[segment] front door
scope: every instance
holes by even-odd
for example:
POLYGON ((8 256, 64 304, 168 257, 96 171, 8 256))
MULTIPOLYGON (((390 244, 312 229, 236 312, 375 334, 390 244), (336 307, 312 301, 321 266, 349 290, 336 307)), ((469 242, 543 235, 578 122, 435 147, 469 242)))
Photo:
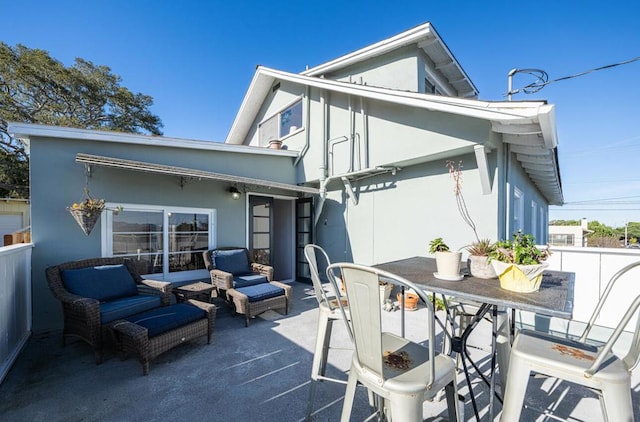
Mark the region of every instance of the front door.
POLYGON ((311 283, 309 266, 304 255, 304 248, 306 244, 313 243, 314 239, 313 233, 314 223, 313 203, 312 198, 304 198, 296 200, 296 280, 311 283))
POLYGON ((274 270, 274 280, 283 281, 295 281, 295 262, 296 258, 295 243, 295 198, 281 196, 271 197, 250 194, 249 199, 249 228, 248 245, 253 254, 253 261, 272 266, 274 270))

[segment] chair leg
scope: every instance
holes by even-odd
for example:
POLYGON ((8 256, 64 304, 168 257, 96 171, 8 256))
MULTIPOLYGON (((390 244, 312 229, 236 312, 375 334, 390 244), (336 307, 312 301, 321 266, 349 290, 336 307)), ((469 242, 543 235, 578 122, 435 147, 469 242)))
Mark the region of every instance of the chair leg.
POLYGON ((328 357, 328 350, 329 348, 333 322, 326 313, 320 312, 318 320, 318 324, 315 349, 312 365, 310 389, 307 410, 307 415, 306 419, 310 420, 313 409, 313 405, 315 397, 316 384, 320 375, 325 376, 328 357))
POLYGON ((461 422, 460 415, 458 409, 458 398, 457 385, 455 381, 455 372, 453 373, 454 380, 445 387, 446 398, 447 402, 448 415, 449 421, 461 422))
POLYGON ((326 367, 326 363, 328 351, 326 347, 330 341, 330 334, 329 319, 326 313, 320 311, 318 322, 316 341, 313 360, 311 377, 313 380, 317 380, 319 375, 324 375, 324 370, 326 367))
POLYGON ((349 422, 355 394, 356 390, 357 382, 357 378, 356 369, 352 366, 349 373, 347 386, 345 393, 344 400, 341 417, 341 422, 349 422))
POLYGON ((414 396, 407 394, 395 394, 390 397, 390 408, 389 410, 391 415, 394 420, 404 422, 423 421, 423 404, 422 397, 418 396, 414 396))
POLYGON ((520 418, 529 379, 530 372, 529 367, 514 356, 511 356, 509 370, 509 378, 504 391, 504 398, 501 418, 501 422, 518 422, 520 418))
POLYGON ((307 411, 305 421, 311 421, 311 415, 313 411, 313 405, 315 398, 316 385, 317 381, 312 378, 310 381, 310 387, 307 407, 307 411))
POLYGON ((634 420, 631 393, 631 389, 630 384, 605 384, 600 397, 600 401, 603 408, 603 413, 605 421, 616 422, 631 422, 634 420))
POLYGON ((500 310, 497 317, 498 329, 498 333, 496 341, 497 343, 497 365, 500 377, 501 384, 503 391, 507 381, 509 359, 511 347, 511 343, 509 331, 509 318, 506 310, 500 310))
POLYGON ((325 332, 323 336, 324 337, 322 345, 322 358, 319 369, 319 374, 325 377, 328 360, 328 355, 330 347, 332 328, 334 320, 332 319, 327 319, 325 327, 325 332))

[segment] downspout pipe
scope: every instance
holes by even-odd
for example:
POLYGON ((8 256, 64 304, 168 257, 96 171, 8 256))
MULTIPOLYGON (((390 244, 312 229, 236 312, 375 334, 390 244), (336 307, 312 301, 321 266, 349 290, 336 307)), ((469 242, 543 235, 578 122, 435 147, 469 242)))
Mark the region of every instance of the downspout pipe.
POLYGON ((369 149, 368 126, 368 119, 365 108, 364 102, 364 98, 360 96, 360 103, 362 119, 363 127, 363 139, 364 159, 365 163, 364 164, 364 168, 369 168, 369 149))
POLYGON ((305 144, 303 148, 299 153, 294 162, 294 167, 296 167, 307 152, 309 148, 310 142, 310 118, 311 112, 310 108, 311 104, 310 93, 310 86, 306 86, 306 110, 305 133, 305 144))
POLYGON ((325 92, 323 89, 320 93, 320 102, 322 113, 322 164, 320 168, 320 173, 319 180, 320 184, 319 191, 319 200, 316 206, 314 226, 318 224, 326 199, 327 193, 326 186, 327 188, 328 166, 328 146, 329 142, 327 134, 328 134, 328 103, 325 98, 325 92))

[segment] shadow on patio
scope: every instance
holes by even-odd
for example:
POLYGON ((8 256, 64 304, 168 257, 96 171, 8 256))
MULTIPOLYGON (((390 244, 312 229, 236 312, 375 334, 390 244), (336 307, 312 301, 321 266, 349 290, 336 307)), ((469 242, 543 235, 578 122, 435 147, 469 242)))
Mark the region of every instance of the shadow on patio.
MULTIPOLYGON (((294 283, 294 297, 288 317, 271 311, 257 317, 247 329, 241 317, 232 318, 227 308, 220 304, 211 346, 202 338, 175 348, 152 361, 149 376, 142 376, 141 364, 132 356, 122 363, 113 353, 107 354, 104 364, 96 366, 89 346, 79 340, 61 348, 61 332, 52 332, 33 336, 0 387, 0 418, 4 421, 43 420, 52 421, 172 421, 177 420, 200 421, 303 421, 305 415, 317 318, 317 303, 309 285, 294 283)), ((559 417, 586 421, 601 420, 599 404, 596 395, 575 385, 567 391, 568 385, 544 378, 531 378, 528 400, 532 406, 542 409, 548 406, 559 417)), ((345 385, 326 382, 319 384, 314 405, 316 421, 338 421, 341 409, 345 385)), ((490 324, 483 323, 471 337, 472 351, 484 371, 490 365, 487 353, 490 336, 490 324)), ((349 368, 351 351, 330 351, 327 375, 347 379, 342 372, 349 368)), ((359 387, 351 420, 364 420, 370 414, 365 390, 359 387)), ((446 404, 444 400, 425 404, 425 416, 434 421, 446 420, 446 404)), ((335 324, 332 346, 350 347, 346 331, 340 324, 335 324)), ((486 419, 488 404, 488 389, 478 384, 476 391, 481 414, 486 419)), ((473 420, 473 414, 463 376, 459 374, 460 393, 466 395, 465 420, 473 420)), ((522 420, 546 420, 538 412, 525 409, 522 420)), ((634 405, 640 403, 640 387, 637 373, 633 384, 634 405)), ((407 313, 409 320, 420 318, 425 309, 407 313)), ((399 312, 389 314, 390 320, 399 320, 399 312)), ((640 406, 635 407, 635 416, 640 420, 640 406)))

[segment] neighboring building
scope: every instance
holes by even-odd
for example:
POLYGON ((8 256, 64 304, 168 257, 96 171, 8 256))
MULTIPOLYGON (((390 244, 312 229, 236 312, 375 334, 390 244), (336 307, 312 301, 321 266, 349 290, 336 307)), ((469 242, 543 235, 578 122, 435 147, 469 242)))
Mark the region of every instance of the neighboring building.
POLYGON ((0 236, 7 235, 25 230, 27 230, 30 223, 30 211, 29 200, 24 199, 6 198, 0 198, 0 236))
POLYGON ((504 239, 519 229, 533 233, 541 244, 547 242, 548 204, 563 204, 558 164, 554 106, 541 101, 513 102, 476 101, 477 89, 429 23, 298 74, 258 67, 225 144, 25 124, 10 124, 10 132, 29 143, 31 154, 33 267, 35 329, 50 328, 61 321, 59 307, 47 289, 43 271, 47 266, 91 256, 127 255, 137 260, 144 272, 154 277, 178 282, 207 276, 200 256, 203 249, 219 246, 248 246, 258 258, 274 265, 278 280, 306 279, 309 271, 301 252, 304 245, 313 241, 325 247, 333 261, 346 260, 369 264, 416 255, 426 255, 429 241, 440 236, 454 249, 462 248, 475 238, 458 213, 451 179, 444 164, 449 160, 463 163, 464 197, 481 238, 504 239), (89 188, 93 197, 106 199, 108 208, 91 235, 85 237, 65 208, 81 199, 84 186, 89 188), (280 140, 284 149, 267 148, 273 140, 280 140), (241 200, 232 199, 231 188, 239 190, 241 200), (123 212, 113 213, 117 206, 125 207, 123 212))
POLYGON ((563 226, 549 225, 549 239, 548 244, 552 246, 564 246, 587 247, 587 234, 594 232, 588 229, 587 219, 581 219, 581 225, 567 226, 563 226))

